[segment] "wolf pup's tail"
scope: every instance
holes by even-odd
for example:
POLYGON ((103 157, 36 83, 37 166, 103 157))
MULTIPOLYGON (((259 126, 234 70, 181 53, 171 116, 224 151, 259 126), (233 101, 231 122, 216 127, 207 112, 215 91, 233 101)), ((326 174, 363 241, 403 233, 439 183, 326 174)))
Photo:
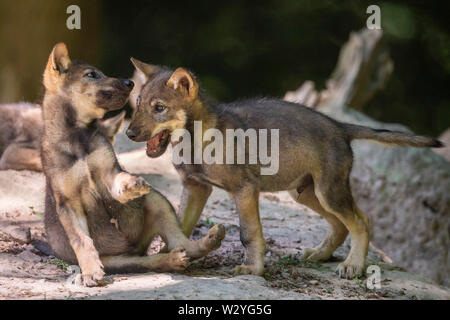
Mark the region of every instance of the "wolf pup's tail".
POLYGON ((359 139, 363 139, 372 140, 376 142, 393 146, 403 146, 424 147, 439 148, 444 147, 444 144, 440 141, 436 139, 428 137, 413 135, 415 134, 379 129, 373 129, 368 127, 350 124, 345 124, 345 129, 350 139, 350 140, 359 139))

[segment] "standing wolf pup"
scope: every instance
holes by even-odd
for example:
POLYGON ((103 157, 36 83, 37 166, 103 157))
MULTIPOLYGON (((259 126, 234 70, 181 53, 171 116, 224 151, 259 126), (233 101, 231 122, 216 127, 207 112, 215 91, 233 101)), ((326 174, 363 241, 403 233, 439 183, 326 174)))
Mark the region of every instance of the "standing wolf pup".
MULTIPOLYGON (((236 273, 261 275, 264 271, 265 242, 259 217, 258 198, 260 192, 271 192, 288 190, 295 200, 317 212, 329 222, 329 230, 323 242, 313 249, 306 249, 302 258, 311 261, 327 260, 344 241, 350 231, 351 249, 345 261, 339 264, 337 271, 340 276, 349 278, 362 275, 368 250, 369 238, 368 217, 356 207, 351 193, 349 180, 353 158, 350 142, 355 139, 368 139, 391 145, 423 147, 438 147, 442 144, 435 139, 404 133, 373 129, 366 127, 342 123, 304 106, 274 99, 256 99, 227 104, 210 104, 199 91, 199 86, 194 75, 182 68, 172 71, 166 68, 149 65, 132 59, 135 66, 146 79, 137 102, 137 109, 126 135, 138 142, 147 141, 147 155, 154 158, 165 152, 172 132, 176 129, 187 129, 194 140, 194 121, 202 121, 203 131, 212 128, 218 129, 226 141, 225 129, 279 129, 279 171, 273 175, 260 175, 261 165, 183 164, 175 166, 183 179, 184 187, 181 208, 182 228, 187 236, 191 233, 214 186, 224 189, 234 198, 240 218, 241 241, 246 249, 246 260, 244 264, 235 268, 236 273)), ((246 148, 246 159, 250 158, 246 148)))
POLYGON ((216 225, 201 241, 189 241, 181 231, 172 207, 165 197, 152 188, 141 178, 133 176, 122 170, 117 160, 112 146, 99 122, 106 112, 124 107, 134 82, 107 77, 99 70, 85 63, 71 62, 66 46, 60 43, 55 46, 50 56, 44 74, 45 95, 43 106, 44 130, 42 140, 42 162, 46 180, 45 224, 48 241, 57 256, 70 263, 78 263, 82 272, 81 278, 86 286, 95 286, 103 277, 104 269, 109 272, 134 272, 152 270, 172 271, 185 269, 189 257, 197 258, 205 255, 219 246, 224 236, 224 226, 216 225), (152 239, 155 235, 161 235, 171 251, 166 254, 145 255, 152 239))

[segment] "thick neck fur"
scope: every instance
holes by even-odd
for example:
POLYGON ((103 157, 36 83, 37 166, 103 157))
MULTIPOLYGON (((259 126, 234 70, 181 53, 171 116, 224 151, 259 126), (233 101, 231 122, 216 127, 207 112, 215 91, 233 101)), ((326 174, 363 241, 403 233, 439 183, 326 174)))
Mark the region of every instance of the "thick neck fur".
POLYGON ((97 128, 97 119, 86 119, 80 121, 79 116, 69 99, 53 94, 46 94, 44 98, 43 105, 44 134, 48 140, 62 140, 71 139, 72 134, 76 132, 84 131, 97 128))
POLYGON ((203 95, 199 95, 191 107, 190 114, 189 112, 186 128, 193 133, 193 129, 194 121, 202 121, 202 125, 203 131, 206 131, 207 129, 216 127, 218 119, 218 115, 214 107, 214 105, 209 102, 207 98, 203 95))

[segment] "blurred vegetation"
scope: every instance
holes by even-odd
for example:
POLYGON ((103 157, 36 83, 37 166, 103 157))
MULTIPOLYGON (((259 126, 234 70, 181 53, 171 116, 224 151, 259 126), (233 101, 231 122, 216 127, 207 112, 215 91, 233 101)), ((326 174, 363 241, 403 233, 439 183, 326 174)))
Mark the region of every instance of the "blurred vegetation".
POLYGON ((450 70, 450 40, 448 14, 443 5, 414 1, 390 1, 268 0, 255 2, 233 1, 166 1, 48 0, 22 0, 0 2, 0 102, 38 101, 42 92, 40 88, 41 74, 53 44, 61 40, 68 44, 72 57, 87 61, 98 66, 108 74, 124 77, 131 76, 133 69, 128 57, 133 56, 144 61, 173 67, 184 66, 196 72, 208 93, 217 100, 226 101, 260 95, 282 97, 286 91, 295 89, 306 80, 312 80, 322 86, 334 68, 341 45, 347 41, 350 31, 365 28, 367 16, 366 9, 369 4, 378 4, 381 8, 382 27, 395 64, 394 73, 383 92, 376 95, 363 111, 380 121, 404 123, 419 133, 437 135, 450 126, 450 95, 448 90, 450 70), (66 28, 66 8, 71 4, 78 4, 82 11, 82 29, 71 31, 66 28))

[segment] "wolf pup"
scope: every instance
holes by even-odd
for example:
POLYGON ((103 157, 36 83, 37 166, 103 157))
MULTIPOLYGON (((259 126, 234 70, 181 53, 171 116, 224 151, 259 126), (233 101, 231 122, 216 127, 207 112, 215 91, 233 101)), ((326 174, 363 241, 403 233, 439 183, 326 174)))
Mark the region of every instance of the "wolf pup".
POLYGON ((34 104, 24 103, 16 104, 0 104, 0 170, 21 170, 42 171, 40 156, 40 139, 42 132, 42 118, 40 106, 34 104))
MULTIPOLYGON (((42 171, 42 167, 40 153, 41 137, 43 128, 42 111, 41 106, 35 104, 25 103, 15 103, 13 104, 0 104, 0 170, 19 170, 42 171)), ((106 134, 109 139, 113 143, 115 136, 119 131, 122 125, 125 116, 125 112, 123 112, 112 118, 106 120, 102 123, 106 134)))
POLYGON ((122 170, 117 160, 112 146, 99 122, 106 112, 121 108, 125 103, 133 86, 132 81, 109 78, 96 68, 81 62, 71 62, 66 45, 60 43, 55 46, 49 58, 43 79, 46 91, 43 106, 44 127, 41 148, 42 162, 46 180, 45 224, 48 241, 57 256, 70 263, 78 263, 82 271, 81 278, 85 286, 96 286, 106 272, 136 272, 152 270, 171 271, 182 270, 187 266, 188 258, 197 258, 205 255, 219 246, 224 236, 223 225, 214 226, 204 238, 197 241, 189 241, 181 230, 172 207, 165 197, 149 186, 142 178, 133 176, 122 170), (145 256, 151 240, 155 235, 161 235, 168 245, 169 253, 145 256))
MULTIPOLYGON (((234 198, 240 218, 241 241, 246 249, 246 259, 244 264, 235 268, 235 273, 263 275, 265 246, 259 214, 258 203, 259 193, 288 190, 295 200, 317 212, 329 222, 329 230, 323 242, 313 249, 305 249, 303 259, 311 261, 327 260, 342 243, 350 231, 351 247, 349 255, 338 267, 336 271, 342 277, 351 278, 363 274, 369 241, 369 221, 365 214, 358 209, 351 194, 349 179, 353 158, 350 144, 353 139, 369 139, 392 145, 423 147, 440 147, 440 142, 430 138, 342 123, 304 106, 275 99, 258 99, 225 104, 211 104, 199 91, 199 85, 192 73, 181 68, 172 71, 168 69, 151 65, 132 59, 135 66, 147 80, 141 89, 136 112, 127 131, 128 138, 138 142, 147 141, 147 155, 154 158, 164 153, 174 129, 187 129, 192 138, 191 145, 195 144, 195 129, 194 121, 202 121, 203 130, 213 128, 220 131, 225 141, 226 129, 279 129, 279 171, 272 175, 260 175, 261 164, 182 164, 175 166, 182 178, 184 186, 180 216, 184 233, 189 236, 195 225, 214 186, 224 189, 234 198)), ((246 159, 249 159, 249 148, 246 148, 246 159)))

